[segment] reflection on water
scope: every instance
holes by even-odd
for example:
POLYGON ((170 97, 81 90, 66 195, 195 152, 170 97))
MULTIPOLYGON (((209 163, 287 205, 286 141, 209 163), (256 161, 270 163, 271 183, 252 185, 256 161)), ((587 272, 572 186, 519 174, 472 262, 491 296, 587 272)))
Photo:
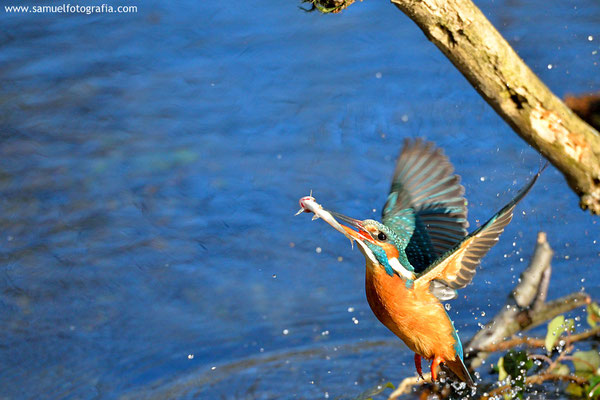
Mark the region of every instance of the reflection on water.
MULTIPOLYGON (((438 143, 454 161, 466 187, 472 226, 496 211, 540 164, 539 157, 508 129, 409 20, 387 3, 361 2, 336 17, 302 13, 294 2, 274 6, 272 2, 201 3, 188 0, 171 5, 146 0, 136 15, 2 15, 4 29, 0 35, 0 139, 0 323, 0 387, 5 398, 185 397, 210 398, 353 397, 377 384, 413 374, 411 354, 373 319, 363 296, 363 257, 321 222, 293 216, 298 198, 312 190, 323 204, 357 218, 376 217, 385 198, 396 155, 405 136, 424 136, 438 143)), ((555 297, 585 287, 591 294, 600 289, 590 266, 598 264, 598 222, 575 209, 577 200, 556 171, 548 169, 530 195, 462 298, 452 303, 451 314, 464 339, 476 330, 483 312, 492 315, 528 260, 538 230, 546 230, 556 251, 552 292, 555 297)), ((600 4, 592 2, 484 2, 481 7, 536 71, 559 94, 597 90, 600 4)))

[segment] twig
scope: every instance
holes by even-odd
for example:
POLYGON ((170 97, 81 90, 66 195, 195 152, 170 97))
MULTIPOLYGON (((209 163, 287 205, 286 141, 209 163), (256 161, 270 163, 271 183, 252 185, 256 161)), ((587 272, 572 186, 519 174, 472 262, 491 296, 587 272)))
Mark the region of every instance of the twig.
MULTIPOLYGON (((529 376, 526 379, 527 384, 540 384, 546 381, 552 380, 557 381, 574 382, 581 385, 586 383, 587 379, 574 375, 563 375, 547 373, 529 376)), ((494 397, 498 395, 511 388, 511 384, 507 384, 494 389, 479 398, 482 400, 486 400, 494 397)))
POLYGON ((548 365, 551 365, 553 361, 552 360, 551 358, 545 355, 541 354, 532 354, 527 356, 530 359, 537 359, 545 361, 548 365))
POLYGON ((501 341, 515 334, 527 326, 527 321, 532 319, 526 317, 531 311, 535 303, 540 308, 539 300, 544 298, 547 290, 548 279, 545 279, 546 274, 550 274, 551 268, 550 262, 553 255, 553 251, 548 243, 545 232, 538 232, 535 250, 528 267, 522 274, 520 282, 511 293, 501 311, 478 332, 471 338, 465 346, 466 352, 467 366, 473 369, 479 367, 489 354, 484 349, 488 346, 501 341))
POLYGON ((414 386, 420 385, 431 382, 431 373, 424 373, 423 376, 424 380, 419 377, 410 377, 403 379, 396 389, 389 395, 388 400, 395 400, 400 396, 404 394, 409 394, 414 386))
POLYGON ((588 379, 571 374, 565 375, 547 373, 536 375, 527 377, 527 384, 540 384, 546 381, 550 380, 557 381, 574 382, 581 385, 586 383, 588 379))
MULTIPOLYGON (((504 351, 516 347, 523 345, 532 348, 541 348, 545 347, 545 340, 540 338, 535 338, 524 336, 515 338, 514 338, 497 343, 488 345, 480 351, 482 351, 491 353, 492 352, 504 351)), ((569 344, 591 338, 595 336, 600 337, 600 325, 578 334, 574 334, 564 338, 565 344, 569 344)))
POLYGON ((514 335, 519 332, 533 328, 556 316, 589 303, 590 299, 589 295, 579 292, 549 302, 545 302, 551 267, 550 263, 553 253, 544 232, 539 232, 534 253, 527 269, 522 273, 520 282, 509 296, 505 305, 499 313, 478 332, 471 339, 465 346, 467 366, 472 370, 480 366, 491 352, 509 349, 516 346, 524 344, 534 347, 543 347, 544 341, 539 342, 538 339, 526 338, 504 339, 514 335))

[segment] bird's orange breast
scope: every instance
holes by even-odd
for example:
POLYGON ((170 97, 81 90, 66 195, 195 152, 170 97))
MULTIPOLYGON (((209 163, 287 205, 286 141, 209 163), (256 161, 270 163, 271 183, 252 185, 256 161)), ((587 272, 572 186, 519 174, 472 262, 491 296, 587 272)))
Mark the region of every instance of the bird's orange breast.
POLYGON ((454 328, 442 304, 429 291, 429 285, 417 288, 408 287, 403 279, 396 275, 390 276, 380 267, 368 268, 366 278, 366 291, 367 299, 372 310, 380 321, 403 341, 414 352, 429 359, 439 355, 446 360, 454 360, 456 357, 454 328))

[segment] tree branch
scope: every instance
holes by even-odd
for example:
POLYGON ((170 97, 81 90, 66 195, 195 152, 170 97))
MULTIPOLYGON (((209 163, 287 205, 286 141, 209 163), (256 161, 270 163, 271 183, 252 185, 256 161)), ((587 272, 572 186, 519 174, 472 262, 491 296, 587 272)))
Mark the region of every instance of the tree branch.
POLYGON ((470 0, 390 0, 417 24, 428 38, 439 48, 480 94, 513 129, 518 134, 538 151, 563 173, 569 185, 580 197, 580 206, 600 215, 600 134, 574 114, 561 100, 550 91, 519 57, 508 43, 470 0))
MULTIPOLYGON (((493 343, 482 349, 482 351, 491 353, 492 352, 504 351, 516 347, 523 345, 532 348, 543 348, 545 345, 545 340, 540 338, 535 338, 524 336, 510 339, 497 343, 493 343)), ((567 345, 576 342, 586 340, 593 337, 600 337, 600 326, 596 326, 596 327, 580 333, 578 334, 574 334, 564 337, 563 339, 567 345)))
MULTIPOLYGON (((472 338, 465 346, 466 351, 465 360, 468 367, 472 370, 480 366, 490 353, 499 350, 501 346, 518 343, 504 340, 519 332, 533 328, 563 313, 582 306, 590 302, 589 296, 583 292, 574 293, 556 300, 545 302, 551 269, 551 260, 553 252, 547 241, 545 232, 539 232, 535 250, 529 265, 521 276, 520 282, 509 296, 505 305, 499 313, 479 331, 472 338)), ((518 338, 524 340, 523 344, 527 344, 527 339, 518 338)), ((503 348, 508 349, 513 346, 503 348)))

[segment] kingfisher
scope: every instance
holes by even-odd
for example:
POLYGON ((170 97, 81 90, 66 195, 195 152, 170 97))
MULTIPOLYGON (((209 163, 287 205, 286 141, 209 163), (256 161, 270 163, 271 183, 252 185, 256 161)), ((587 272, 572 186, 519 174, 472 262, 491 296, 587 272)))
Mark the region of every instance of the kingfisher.
POLYGON ((468 234, 467 205, 459 175, 454 174, 454 168, 441 149, 421 139, 406 139, 396 164, 389 195, 383 208, 381 222, 371 219, 359 220, 325 209, 310 195, 300 200, 301 212, 314 212, 313 219, 321 218, 356 243, 366 260, 366 274, 365 285, 367 301, 378 320, 405 343, 415 353, 414 360, 417 372, 422 379, 422 358, 431 361, 431 379, 436 382, 439 364, 444 364, 462 381, 471 386, 475 386, 463 360, 463 349, 455 328, 442 303, 457 297, 457 290, 470 284, 481 260, 498 241, 499 237, 512 218, 516 205, 530 190, 541 173, 543 168, 519 191, 515 197, 472 233, 468 234))

